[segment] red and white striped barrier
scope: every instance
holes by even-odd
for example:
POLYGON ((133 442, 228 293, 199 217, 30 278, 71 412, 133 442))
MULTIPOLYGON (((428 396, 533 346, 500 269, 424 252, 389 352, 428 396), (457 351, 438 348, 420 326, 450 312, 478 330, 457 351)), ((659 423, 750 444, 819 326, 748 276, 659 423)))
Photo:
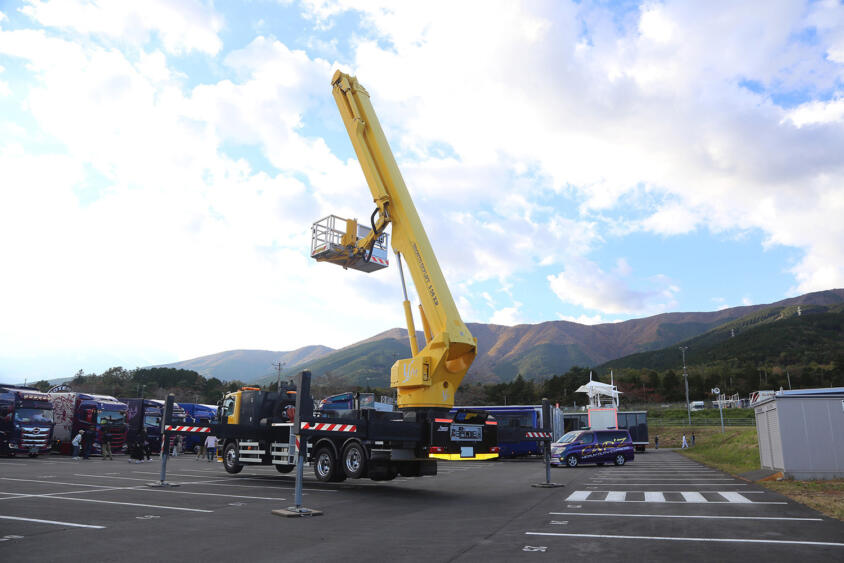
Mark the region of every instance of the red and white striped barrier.
POLYGON ((301 430, 312 430, 338 432, 356 432, 356 425, 350 425, 326 423, 317 423, 301 422, 301 430))
POLYGON ((536 438, 551 439, 553 436, 551 432, 526 432, 525 436, 528 438, 536 438))
POLYGON ((210 433, 211 429, 210 427, 186 426, 181 426, 165 425, 165 431, 178 432, 201 433, 210 433))

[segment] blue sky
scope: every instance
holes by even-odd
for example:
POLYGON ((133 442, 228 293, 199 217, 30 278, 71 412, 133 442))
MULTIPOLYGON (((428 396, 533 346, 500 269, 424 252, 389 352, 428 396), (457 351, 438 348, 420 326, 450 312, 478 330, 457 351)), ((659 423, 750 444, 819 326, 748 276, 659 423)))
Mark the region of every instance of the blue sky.
POLYGON ((32 0, 0 3, 0 258, 8 275, 0 277, 0 377, 19 380, 162 363, 238 348, 289 350, 316 343, 339 348, 404 323, 395 268, 367 276, 309 260, 309 224, 327 214, 364 218, 371 212, 372 200, 331 96, 329 81, 336 68, 356 75, 369 91, 465 321, 509 325, 559 320, 598 324, 674 311, 707 311, 844 286, 844 9, 840 2, 689 3, 685 2, 355 2, 340 0, 218 2, 149 0, 143 3, 32 0))

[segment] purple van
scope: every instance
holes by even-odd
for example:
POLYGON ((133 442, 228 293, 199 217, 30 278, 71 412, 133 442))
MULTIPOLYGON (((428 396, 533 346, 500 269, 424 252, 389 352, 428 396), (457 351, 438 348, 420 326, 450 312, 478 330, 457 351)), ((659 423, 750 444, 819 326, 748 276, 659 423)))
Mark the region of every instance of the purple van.
POLYGON ((582 463, 594 463, 600 466, 610 462, 616 465, 622 465, 634 459, 634 446, 629 431, 624 429, 594 430, 585 429, 567 433, 551 445, 551 464, 557 466, 565 464, 569 467, 575 467, 582 463))

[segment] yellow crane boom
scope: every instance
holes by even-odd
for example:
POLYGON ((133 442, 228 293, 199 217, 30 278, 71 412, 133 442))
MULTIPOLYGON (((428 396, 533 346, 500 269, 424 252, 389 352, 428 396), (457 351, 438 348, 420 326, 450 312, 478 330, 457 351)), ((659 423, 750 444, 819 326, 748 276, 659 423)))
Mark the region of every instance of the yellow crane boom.
MULTIPOLYGON (((331 81, 334 97, 377 207, 370 218, 370 228, 359 226, 355 220, 347 220, 344 233, 331 243, 312 245, 312 256, 318 260, 331 262, 368 272, 386 265, 385 257, 373 257, 385 243, 384 229, 392 223, 392 246, 397 256, 404 292, 404 307, 412 356, 395 362, 391 369, 391 386, 397 389, 397 403, 400 408, 434 407, 451 407, 454 403, 454 394, 476 355, 477 342, 461 319, 433 250, 370 101, 369 94, 355 78, 337 70, 331 81), (413 318, 405 287, 401 263, 402 255, 418 293, 425 345, 419 350, 413 318)), ((314 238, 316 242, 320 223, 314 224, 314 238)), ((325 219, 340 219, 333 216, 325 219)))

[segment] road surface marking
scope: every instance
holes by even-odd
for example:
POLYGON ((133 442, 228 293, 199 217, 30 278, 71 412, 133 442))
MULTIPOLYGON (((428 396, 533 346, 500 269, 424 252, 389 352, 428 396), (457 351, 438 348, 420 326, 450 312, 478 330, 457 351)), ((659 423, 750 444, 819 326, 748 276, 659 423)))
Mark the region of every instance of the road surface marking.
MULTIPOLYGON (((708 502, 706 498, 698 492, 682 492, 680 493, 687 502, 696 503, 704 503, 708 502)), ((730 502, 739 502, 729 498, 730 502)))
POLYGON ((526 532, 527 535, 569 537, 612 539, 633 539, 657 541, 688 541, 692 542, 749 543, 792 545, 825 546, 844 547, 844 543, 832 542, 820 542, 793 540, 777 540, 734 538, 711 538, 677 537, 639 536, 605 535, 595 534, 561 533, 539 532, 526 532))
POLYGON ((11 520, 31 522, 59 525, 65 526, 86 528, 101 529, 105 529, 105 526, 94 525, 90 525, 58 521, 19 517, 0 515, 0 519, 4 519, 11 520))
POLYGON ((741 495, 751 493, 764 494, 764 491, 747 491, 741 494, 735 493, 725 495, 720 492, 716 492, 726 501, 709 501, 699 492, 677 492, 682 495, 684 500, 665 500, 664 491, 575 491, 564 501, 609 502, 635 502, 682 503, 734 504, 739 503, 766 504, 789 504, 785 502, 774 502, 752 501, 741 495), (645 500, 627 500, 628 493, 645 493, 645 500), (589 496, 593 493, 602 493, 607 492, 606 498, 598 499, 590 499, 589 496))
POLYGON ((746 516, 722 516, 690 515, 667 515, 645 514, 600 513, 563 512, 550 512, 549 515, 584 516, 615 517, 632 517, 655 518, 681 518, 704 519, 729 519, 752 520, 815 521, 823 521, 823 518, 782 517, 746 516))
POLYGON ((737 492, 733 492, 725 491, 726 492, 719 491, 718 493, 723 497, 732 502, 739 503, 751 503, 751 501, 737 492))

